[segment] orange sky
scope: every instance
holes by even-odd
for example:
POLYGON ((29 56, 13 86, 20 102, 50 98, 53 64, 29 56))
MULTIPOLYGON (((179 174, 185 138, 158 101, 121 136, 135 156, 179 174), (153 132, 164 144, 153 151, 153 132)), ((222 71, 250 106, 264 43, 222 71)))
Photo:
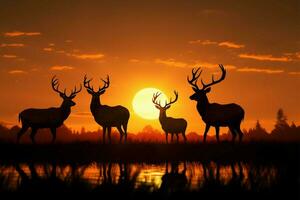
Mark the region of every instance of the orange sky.
MULTIPOLYGON (((246 116, 242 128, 252 127, 258 118, 269 131, 274 126, 277 109, 282 107, 288 116, 289 121, 300 123, 299 89, 300 83, 300 22, 299 1, 231 1, 219 1, 215 3, 208 1, 166 1, 162 2, 154 1, 88 1, 52 1, 47 3, 40 1, 29 1, 25 2, 1 0, 0 13, 1 22, 0 31, 0 88, 1 92, 0 121, 10 124, 17 124, 17 114, 25 108, 34 107, 40 108, 60 105, 61 99, 50 88, 50 78, 56 74, 60 80, 62 86, 71 89, 74 85, 82 82, 84 74, 94 78, 94 85, 99 84, 101 78, 109 74, 111 78, 111 86, 102 97, 102 103, 110 105, 124 105, 131 111, 129 131, 134 132, 138 131, 148 124, 160 129, 158 120, 151 121, 140 118, 133 112, 131 101, 136 92, 145 87, 155 87, 165 92, 169 97, 175 88, 179 93, 179 101, 168 110, 167 114, 174 117, 184 117, 189 122, 188 131, 203 132, 204 125, 196 110, 196 104, 188 99, 193 92, 186 80, 186 76, 190 74, 192 67, 202 66, 204 80, 210 80, 211 74, 218 71, 217 64, 222 63, 228 71, 225 81, 213 87, 209 96, 210 102, 227 103, 237 102, 246 110, 246 116)), ((72 113, 65 123, 77 129, 84 126, 88 129, 98 129, 89 111, 90 95, 84 90, 76 98, 77 106, 73 108, 72 113)))

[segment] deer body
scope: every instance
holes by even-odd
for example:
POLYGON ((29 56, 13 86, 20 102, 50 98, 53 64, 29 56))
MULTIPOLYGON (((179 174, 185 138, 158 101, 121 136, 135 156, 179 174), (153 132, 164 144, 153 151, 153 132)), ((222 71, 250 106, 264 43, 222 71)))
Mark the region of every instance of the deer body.
POLYGON ((102 95, 109 86, 109 77, 107 77, 107 81, 103 80, 105 84, 102 88, 99 88, 98 92, 94 91, 90 84, 91 79, 87 81, 87 77, 85 75, 84 81, 84 85, 88 92, 88 93, 92 95, 92 98, 90 106, 90 110, 93 116, 95 121, 101 126, 102 126, 103 132, 103 143, 105 143, 105 135, 107 131, 108 135, 109 142, 111 142, 111 128, 115 126, 118 130, 120 134, 120 143, 122 140, 123 136, 125 136, 125 142, 127 139, 127 127, 130 116, 128 109, 122 106, 118 105, 119 106, 114 106, 102 105, 100 101, 100 95, 102 95))
POLYGON ((197 81, 201 74, 202 70, 199 72, 200 68, 196 69, 197 70, 192 69, 192 77, 190 80, 188 76, 188 82, 193 86, 194 94, 190 96, 190 99, 197 101, 197 110, 206 125, 204 133, 204 138, 203 140, 205 143, 207 134, 211 126, 215 127, 216 131, 216 138, 219 143, 219 127, 228 127, 232 134, 232 141, 234 141, 237 134, 239 135, 239 139, 241 142, 243 134, 240 128, 240 124, 244 118, 245 113, 242 107, 238 105, 233 103, 229 104, 210 103, 207 97, 207 95, 211 90, 210 86, 218 83, 225 79, 226 74, 226 70, 224 69, 223 65, 219 65, 222 71, 222 77, 218 80, 214 80, 214 77, 212 77, 212 81, 210 84, 206 84, 201 80, 203 87, 200 89, 197 84, 197 81))
POLYGON ((176 97, 174 101, 170 100, 171 101, 164 106, 164 107, 160 105, 161 104, 157 102, 157 98, 160 94, 161 93, 157 93, 153 95, 153 99, 152 100, 156 107, 160 112, 159 117, 159 121, 164 132, 165 132, 166 136, 166 141, 168 144, 168 135, 170 132, 171 136, 171 141, 173 141, 173 138, 174 134, 175 134, 177 138, 177 143, 179 139, 178 134, 182 133, 185 142, 186 142, 186 138, 185 134, 187 126, 187 122, 185 119, 181 118, 179 118, 167 117, 166 112, 166 110, 170 108, 171 104, 175 103, 177 101, 178 97, 178 93, 176 92, 174 92, 176 97))
POLYGON ((38 109, 34 108, 28 109, 23 110, 19 115, 19 119, 22 123, 22 127, 17 136, 17 141, 18 143, 22 135, 26 132, 28 128, 31 128, 31 134, 30 136, 33 143, 35 143, 35 136, 39 128, 50 128, 52 135, 52 143, 54 143, 56 138, 56 129, 61 126, 66 119, 67 119, 71 112, 71 107, 76 105, 71 99, 75 98, 76 94, 80 92, 82 87, 77 91, 75 86, 75 90, 71 92, 69 96, 66 95, 66 89, 63 93, 58 90, 59 85, 58 80, 53 77, 52 82, 52 87, 55 92, 59 93, 61 98, 63 98, 63 101, 60 107, 57 108, 53 107, 45 109, 38 109))
POLYGON ((226 127, 232 124, 233 125, 241 122, 241 121, 244 117, 244 110, 238 105, 233 103, 231 104, 208 103, 204 106, 201 105, 201 103, 197 103, 197 109, 202 119, 205 123, 215 127, 217 126, 226 127))
POLYGON ((21 120, 22 124, 25 125, 36 128, 48 128, 52 127, 56 128, 60 127, 63 123, 68 117, 70 115, 71 111, 70 107, 64 108, 60 107, 58 108, 38 109, 27 109, 23 111, 19 114, 19 120, 21 120))

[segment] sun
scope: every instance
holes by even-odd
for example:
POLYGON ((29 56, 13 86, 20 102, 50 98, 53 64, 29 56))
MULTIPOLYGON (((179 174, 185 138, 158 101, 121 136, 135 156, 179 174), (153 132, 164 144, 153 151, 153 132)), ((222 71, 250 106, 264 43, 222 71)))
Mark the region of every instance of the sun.
POLYGON ((159 117, 159 110, 155 108, 154 103, 153 105, 152 98, 154 93, 159 92, 161 93, 158 100, 162 100, 161 101, 163 104, 167 98, 163 92, 158 89, 154 88, 144 88, 136 93, 133 99, 132 103, 134 112, 139 116, 145 119, 151 120, 156 119, 159 117))

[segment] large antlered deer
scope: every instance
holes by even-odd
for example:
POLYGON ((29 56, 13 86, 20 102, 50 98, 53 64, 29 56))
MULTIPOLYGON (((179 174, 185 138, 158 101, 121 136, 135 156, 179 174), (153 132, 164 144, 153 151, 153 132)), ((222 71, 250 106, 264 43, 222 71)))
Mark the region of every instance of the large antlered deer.
POLYGON ((45 109, 37 109, 33 108, 24 110, 19 114, 19 119, 22 123, 22 129, 18 132, 17 136, 17 140, 18 144, 22 135, 26 132, 29 127, 32 129, 30 136, 33 143, 35 143, 35 136, 39 128, 50 128, 52 135, 52 143, 54 143, 56 138, 56 129, 61 126, 66 119, 67 119, 71 112, 71 106, 75 106, 75 102, 71 99, 75 98, 76 94, 80 92, 82 88, 81 85, 79 90, 76 89, 72 90, 69 96, 66 95, 66 88, 63 92, 59 91, 59 83, 55 76, 52 79, 52 86, 53 90, 59 94, 63 101, 60 107, 53 107, 45 109))
POLYGON ((239 141, 241 142, 243 134, 240 128, 241 121, 244 119, 244 111, 242 107, 234 103, 222 105, 217 103, 210 103, 207 97, 207 93, 211 91, 210 85, 211 86, 220 82, 225 79, 226 71, 223 65, 219 65, 222 73, 221 77, 217 80, 214 80, 214 76, 212 76, 212 82, 206 85, 201 78, 202 88, 200 89, 197 84, 197 81, 201 74, 202 70, 199 72, 200 68, 194 69, 192 71, 192 78, 187 77, 188 82, 192 87, 195 93, 189 97, 191 98, 189 99, 197 101, 197 109, 199 113, 206 125, 204 133, 204 137, 203 141, 205 144, 207 133, 211 126, 215 127, 216 133, 216 138, 219 143, 219 127, 229 127, 232 134, 232 141, 234 142, 237 133, 239 136, 239 141))
POLYGON ((103 143, 105 143, 105 135, 107 130, 109 142, 111 142, 111 128, 115 126, 118 130, 120 134, 120 143, 122 140, 123 136, 125 136, 125 143, 127 139, 127 128, 128 122, 130 115, 128 109, 120 105, 111 107, 111 106, 106 105, 102 105, 100 101, 100 95, 104 94, 107 88, 109 87, 110 83, 109 77, 108 75, 106 80, 101 79, 104 83, 104 87, 99 87, 98 91, 94 91, 93 87, 90 86, 90 81, 93 79, 87 80, 87 76, 85 76, 84 79, 84 87, 86 88, 88 93, 92 95, 92 97, 90 105, 90 109, 93 116, 95 120, 103 129, 103 143))
POLYGON ((174 92, 175 96, 175 99, 172 101, 171 97, 169 103, 167 101, 164 106, 161 106, 160 102, 157 102, 157 99, 161 93, 157 93, 153 94, 152 102, 153 102, 156 108, 160 110, 159 119, 160 123, 166 135, 166 141, 168 144, 168 133, 172 134, 171 135, 171 141, 173 141, 173 137, 175 133, 176 134, 177 140, 178 143, 178 134, 182 133, 185 142, 186 142, 186 138, 185 133, 187 125, 187 121, 185 119, 181 118, 177 118, 167 117, 166 112, 166 110, 170 108, 172 104, 176 102, 178 98, 178 94, 175 90, 174 92))

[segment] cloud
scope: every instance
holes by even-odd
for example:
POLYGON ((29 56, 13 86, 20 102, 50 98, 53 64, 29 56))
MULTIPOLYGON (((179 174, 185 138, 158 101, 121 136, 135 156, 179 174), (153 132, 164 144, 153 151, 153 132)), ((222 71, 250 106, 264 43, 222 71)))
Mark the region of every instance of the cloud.
POLYGON ((72 113, 71 116, 72 117, 87 118, 92 118, 92 116, 90 112, 79 112, 75 113, 72 113))
POLYGON ((141 61, 137 59, 130 59, 129 62, 133 63, 137 63, 141 61))
POLYGON ((0 45, 0 47, 24 47, 25 45, 21 43, 16 43, 6 44, 4 43, 0 45))
POLYGON ((55 71, 57 71, 70 70, 74 69, 74 67, 61 65, 57 65, 50 67, 50 70, 55 71))
MULTIPOLYGON (((216 68, 218 68, 219 64, 206 62, 198 61, 196 61, 189 63, 177 61, 174 59, 155 59, 154 63, 155 62, 157 64, 162 64, 170 66, 179 67, 186 67, 191 68, 198 67, 211 69, 216 68)), ((236 66, 227 64, 223 66, 228 70, 235 69, 236 69, 236 66)))
POLYGON ((69 55, 74 57, 78 59, 90 60, 94 60, 101 59, 104 57, 104 54, 99 53, 97 54, 69 54, 69 55))
POLYGON ((46 47, 42 49, 45 51, 46 51, 50 52, 54 50, 54 49, 50 47, 46 47))
POLYGON ((12 74, 14 75, 17 74, 27 74, 27 72, 23 70, 12 70, 7 73, 12 74))
POLYGON ((288 74, 293 75, 300 75, 300 71, 295 72, 297 71, 293 72, 289 72, 288 74))
POLYGON ((232 48, 236 48, 236 49, 240 48, 244 48, 246 46, 242 44, 237 44, 233 42, 227 41, 219 42, 208 40, 193 40, 188 42, 190 43, 188 44, 192 44, 209 45, 217 45, 223 47, 232 48))
POLYGON ((245 68, 240 68, 236 70, 239 72, 251 72, 260 73, 275 74, 283 73, 285 71, 280 69, 279 70, 269 69, 259 68, 255 68, 243 67, 245 68))
POLYGON ((158 64, 162 64, 170 66, 179 67, 187 67, 188 65, 188 64, 184 62, 180 62, 176 61, 173 59, 161 60, 163 59, 155 59, 155 60, 154 62, 158 64))
MULTIPOLYGON (((204 62, 200 61, 196 61, 196 64, 192 65, 196 67, 206 68, 211 69, 220 67, 218 66, 220 65, 216 63, 204 62)), ((235 69, 238 68, 234 65, 224 64, 224 67, 229 70, 235 69)))
POLYGON ((58 50, 54 52, 58 53, 65 53, 65 51, 63 50, 58 50))
POLYGON ((232 42, 226 41, 225 42, 221 42, 217 45, 220 46, 224 46, 230 48, 243 48, 246 46, 242 44, 237 44, 232 42))
POLYGON ((66 43, 71 43, 73 41, 71 40, 65 40, 66 43))
POLYGON ((287 57, 274 57, 271 55, 263 55, 247 54, 239 54, 240 59, 241 58, 245 58, 257 60, 264 61, 274 61, 283 62, 287 62, 291 61, 291 59, 287 57))
POLYGON ((47 45, 51 46, 55 46, 55 44, 54 43, 50 43, 47 45))
POLYGON ((17 58, 17 56, 12 54, 5 54, 1 56, 4 58, 17 58))
POLYGON ((197 44, 206 45, 219 44, 217 42, 208 40, 193 40, 188 42, 190 43, 188 44, 197 44))
POLYGON ((41 33, 39 32, 24 32, 18 31, 14 31, 12 32, 8 32, 4 33, 4 36, 8 37, 12 37, 25 36, 34 36, 41 35, 41 33))

